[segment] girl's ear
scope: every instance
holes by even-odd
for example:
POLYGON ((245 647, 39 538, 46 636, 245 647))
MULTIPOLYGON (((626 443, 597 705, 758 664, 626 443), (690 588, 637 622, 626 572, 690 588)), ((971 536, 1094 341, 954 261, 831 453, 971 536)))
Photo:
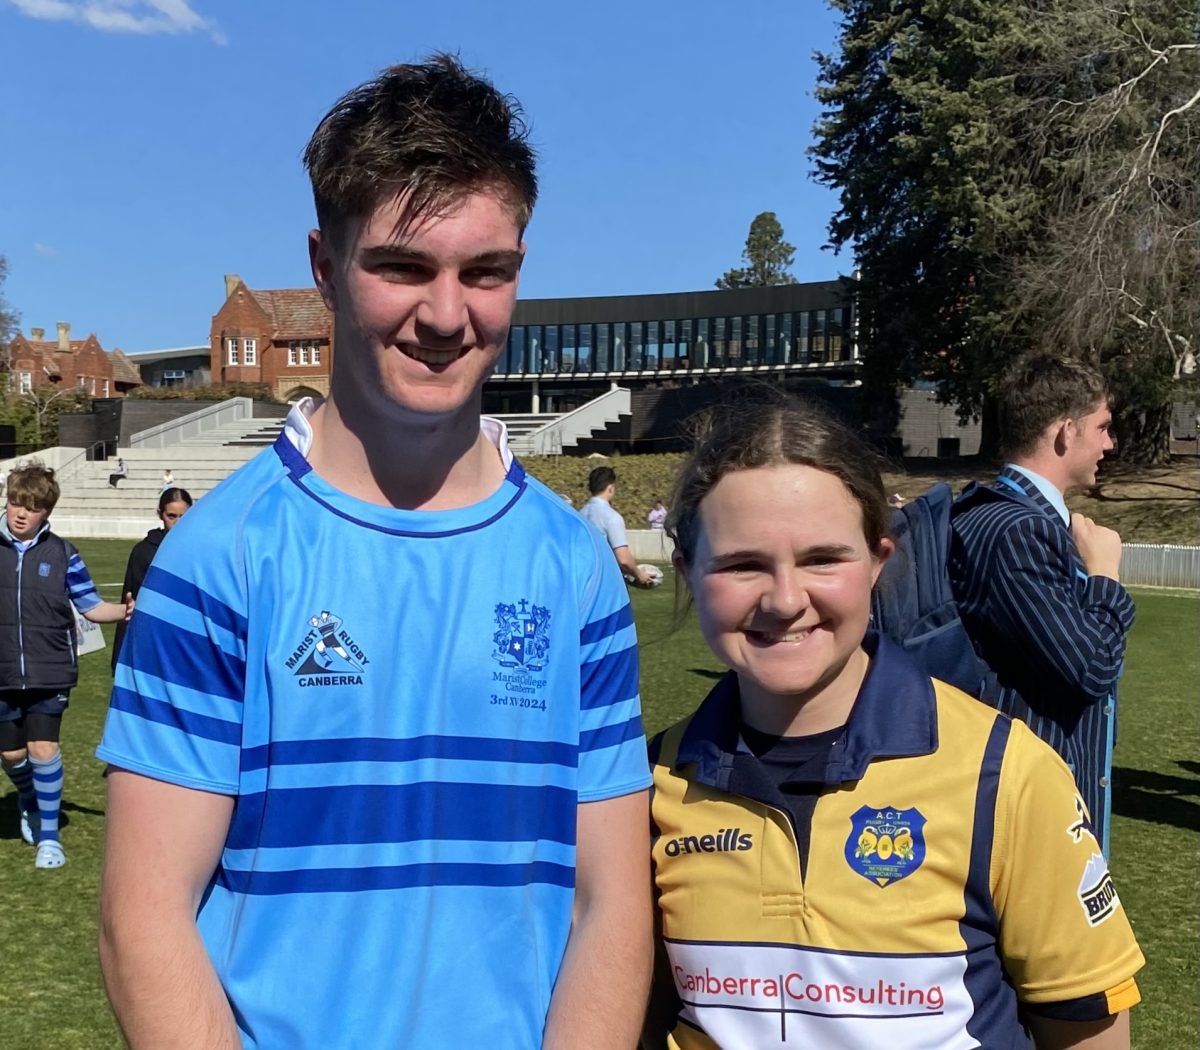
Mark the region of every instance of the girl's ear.
POLYGON ((884 566, 895 550, 895 544, 891 539, 885 537, 879 541, 878 548, 872 555, 874 563, 871 577, 872 587, 877 582, 884 566))
POLYGON ((677 547, 672 554, 672 564, 677 575, 686 579, 687 569, 687 565, 682 553, 677 547))

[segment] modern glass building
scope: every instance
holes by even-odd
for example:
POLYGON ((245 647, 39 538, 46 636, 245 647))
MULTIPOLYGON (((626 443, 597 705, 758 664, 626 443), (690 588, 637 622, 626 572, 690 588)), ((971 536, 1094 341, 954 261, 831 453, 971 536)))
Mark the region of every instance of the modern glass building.
POLYGON ((845 379, 854 376, 860 364, 856 339, 851 281, 834 281, 733 290, 587 298, 518 301, 506 348, 485 390, 485 410, 507 412, 564 411, 582 404, 614 385, 633 387, 674 385, 742 374, 807 374, 845 379))

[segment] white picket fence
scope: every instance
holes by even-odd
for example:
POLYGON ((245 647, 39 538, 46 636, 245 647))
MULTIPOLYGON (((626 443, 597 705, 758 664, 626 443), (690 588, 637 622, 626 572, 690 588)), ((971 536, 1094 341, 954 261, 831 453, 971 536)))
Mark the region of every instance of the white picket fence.
POLYGON ((1122 584, 1133 585, 1200 589, 1200 546, 1136 544, 1123 544, 1120 573, 1122 584))
MULTIPOLYGON (((1137 544, 1123 544, 1120 574, 1122 583, 1129 585, 1200 589, 1200 546, 1137 544)), ((669 563, 673 546, 669 538, 661 531, 629 530, 627 534, 632 555, 640 562, 669 563)))

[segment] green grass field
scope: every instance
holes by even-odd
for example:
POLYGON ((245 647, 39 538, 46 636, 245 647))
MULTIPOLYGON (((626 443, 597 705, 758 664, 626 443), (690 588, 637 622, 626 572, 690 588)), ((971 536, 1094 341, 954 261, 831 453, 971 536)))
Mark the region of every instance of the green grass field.
MULTIPOLYGON (((1149 964, 1140 977, 1144 1003, 1134 1011, 1134 1045, 1142 1050, 1193 1050, 1200 1042, 1198 1017, 1200 914, 1196 867, 1200 844, 1200 724, 1198 718, 1200 595, 1138 590, 1138 615, 1123 682, 1112 870, 1149 964)), ((106 652, 83 657, 83 674, 64 724, 64 751, 67 763, 64 839, 70 862, 60 871, 38 872, 32 866, 33 852, 18 840, 14 793, 6 779, 0 785, 0 873, 4 888, 0 913, 0 955, 4 960, 0 985, 0 1045, 9 1050, 90 1050, 121 1045, 105 1002, 95 958, 95 915, 103 830, 104 791, 101 766, 91 755, 99 736, 111 680, 106 652)), ((674 629, 670 578, 662 589, 633 594, 642 647, 642 680, 647 731, 657 731, 692 709, 711 685, 718 669, 690 619, 674 629)), ((86 540, 77 544, 106 597, 115 598, 131 543, 86 540)))

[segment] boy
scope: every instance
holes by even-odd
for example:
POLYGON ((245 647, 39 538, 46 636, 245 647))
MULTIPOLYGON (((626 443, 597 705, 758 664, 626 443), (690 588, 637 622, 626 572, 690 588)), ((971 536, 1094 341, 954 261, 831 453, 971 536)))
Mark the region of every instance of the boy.
POLYGON ((102 601, 76 548, 50 530, 47 520, 61 493, 53 471, 38 464, 12 470, 8 478, 6 513, 0 533, 0 756, 4 770, 17 789, 22 839, 37 847, 35 866, 41 870, 62 867, 66 860, 57 829, 64 777, 59 744, 61 718, 78 677, 72 604, 91 623, 127 621, 134 606, 130 594, 122 604, 102 601))
POLYGON ((502 423, 480 417, 483 386, 506 342, 537 179, 514 103, 448 56, 391 68, 341 99, 319 127, 306 152, 320 228, 308 237, 314 278, 335 321, 330 397, 296 405, 277 444, 237 472, 183 519, 139 591, 139 614, 122 647, 99 757, 111 763, 99 958, 117 1018, 132 1049, 488 1046, 492 1050, 585 1050, 636 1045, 651 960, 646 768, 637 690, 637 652, 628 595, 601 537, 512 458, 502 423))

